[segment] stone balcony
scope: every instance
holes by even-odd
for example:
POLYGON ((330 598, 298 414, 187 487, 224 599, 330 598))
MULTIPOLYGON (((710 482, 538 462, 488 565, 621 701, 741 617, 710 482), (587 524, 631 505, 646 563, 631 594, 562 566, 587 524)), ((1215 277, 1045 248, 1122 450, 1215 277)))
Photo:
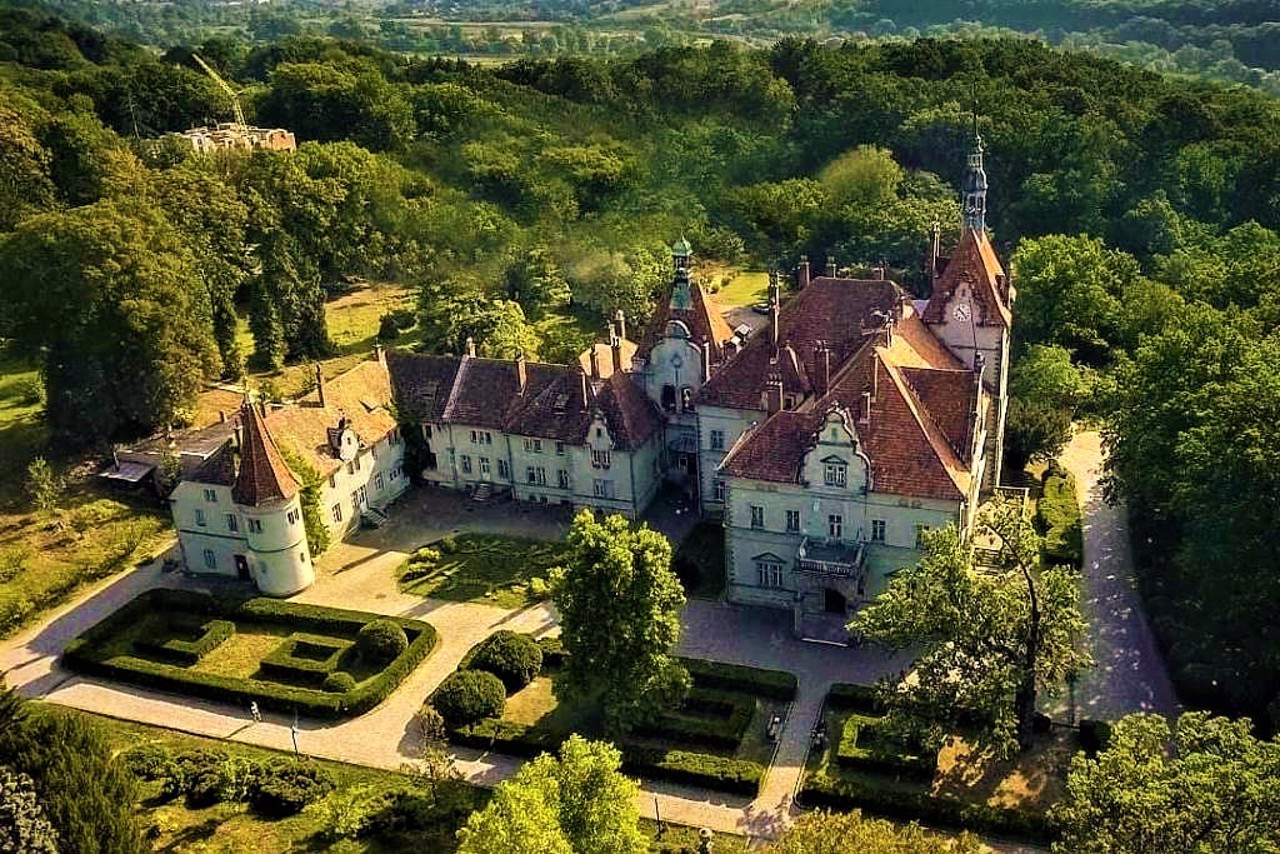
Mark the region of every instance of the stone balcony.
POLYGON ((819 540, 806 537, 801 543, 797 554, 796 563, 797 571, 846 578, 857 578, 863 575, 866 556, 865 543, 839 540, 819 540))

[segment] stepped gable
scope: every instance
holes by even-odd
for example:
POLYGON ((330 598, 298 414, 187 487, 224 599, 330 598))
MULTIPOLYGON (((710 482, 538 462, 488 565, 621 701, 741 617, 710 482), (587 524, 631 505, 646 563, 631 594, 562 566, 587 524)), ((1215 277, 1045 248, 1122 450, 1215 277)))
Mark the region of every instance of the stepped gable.
POLYGON ((257 408, 247 402, 241 408, 241 423, 242 433, 239 471, 232 489, 233 501, 246 506, 259 506, 270 502, 292 499, 299 490, 298 484, 284 462, 278 449, 257 408))
POLYGON ((624 374, 616 373, 598 385, 596 403, 605 416, 616 447, 622 450, 630 450, 648 440, 660 427, 663 418, 652 400, 624 374))
POLYGON ((834 381, 832 391, 801 411, 778 411, 737 444, 720 468, 727 475, 774 482, 798 483, 805 454, 814 443, 827 411, 842 406, 854 417, 853 425, 871 465, 873 491, 915 497, 955 500, 967 497, 971 473, 920 398, 911 390, 886 341, 878 340, 869 343, 851 358, 834 381), (862 393, 873 391, 870 418, 864 418, 862 393))
POLYGON ((733 336, 733 331, 721 314, 718 306, 712 297, 706 294, 698 284, 691 282, 685 284, 689 290, 690 304, 688 308, 672 307, 672 291, 683 283, 673 282, 661 299, 635 351, 636 357, 647 358, 654 345, 665 336, 667 324, 672 320, 680 320, 689 329, 692 339, 697 345, 709 342, 713 365, 724 360, 723 344, 733 336))
MULTIPOLYGON (((830 369, 832 374, 862 346, 870 329, 876 328, 872 316, 877 311, 899 316, 903 310, 904 294, 896 284, 887 280, 857 280, 819 277, 784 303, 780 310, 779 340, 782 353, 789 346, 796 358, 794 369, 789 369, 781 357, 784 393, 807 394, 819 374, 815 352, 820 343, 830 350, 830 369)), ((747 343, 742 352, 728 361, 699 392, 697 403, 734 408, 758 409, 774 356, 772 337, 767 328, 758 331, 747 343)))
POLYGON ((1012 301, 1013 293, 1005 273, 986 234, 970 228, 964 228, 959 242, 941 274, 934 283, 933 291, 923 313, 925 323, 941 323, 947 320, 947 305, 954 293, 964 284, 968 285, 977 309, 974 321, 980 325, 1012 327, 1012 315, 1009 305, 1012 301))
POLYGON ((416 354, 398 350, 390 350, 386 355, 394 400, 400 413, 409 419, 420 422, 438 422, 442 420, 461 362, 459 357, 416 354))

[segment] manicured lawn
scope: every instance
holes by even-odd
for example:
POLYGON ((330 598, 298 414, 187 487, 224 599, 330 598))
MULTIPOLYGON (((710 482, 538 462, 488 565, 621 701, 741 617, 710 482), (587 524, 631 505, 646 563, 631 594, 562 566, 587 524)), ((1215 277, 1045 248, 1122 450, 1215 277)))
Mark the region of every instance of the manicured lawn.
POLYGON ((179 591, 151 590, 131 602, 72 642, 64 653, 64 662, 72 669, 242 706, 253 700, 267 708, 325 718, 348 717, 368 711, 387 697, 436 646, 435 628, 424 622, 266 599, 246 600, 179 591), (402 629, 409 646, 392 660, 367 659, 353 642, 368 623, 388 619, 402 629), (329 677, 341 674, 351 677, 343 684, 330 684, 329 677))
POLYGON ((768 271, 743 271, 735 274, 730 282, 714 294, 714 301, 724 308, 747 306, 767 300, 768 282, 768 271))
POLYGON ((686 595, 691 598, 710 599, 719 599, 723 593, 725 584, 724 528, 718 523, 700 522, 678 546, 673 557, 673 565, 685 588, 686 595))
POLYGON ((546 591, 535 595, 530 586, 532 578, 546 580, 552 568, 563 562, 567 552, 563 543, 526 540, 479 534, 463 534, 424 546, 440 553, 439 561, 423 560, 420 550, 397 570, 403 590, 417 595, 454 601, 473 601, 505 608, 517 608, 532 600, 546 598, 546 591))

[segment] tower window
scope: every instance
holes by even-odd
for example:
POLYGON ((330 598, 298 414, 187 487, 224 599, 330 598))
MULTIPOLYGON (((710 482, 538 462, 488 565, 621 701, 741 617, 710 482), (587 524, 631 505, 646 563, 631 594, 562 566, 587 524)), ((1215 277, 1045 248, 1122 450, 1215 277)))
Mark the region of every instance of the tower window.
POLYGON ((262 533, 262 523, 260 519, 249 519, 247 522, 248 531, 252 533, 262 533))

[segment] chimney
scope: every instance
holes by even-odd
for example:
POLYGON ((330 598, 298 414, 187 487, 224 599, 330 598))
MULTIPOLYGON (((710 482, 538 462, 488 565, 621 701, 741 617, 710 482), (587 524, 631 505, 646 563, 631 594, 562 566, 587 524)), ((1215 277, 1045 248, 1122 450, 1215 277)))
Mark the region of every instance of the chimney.
POLYGON ((701 345, 702 353, 702 381, 704 384, 710 380, 711 368, 711 347, 709 341, 704 340, 701 345))
POLYGON ((614 336, 611 347, 612 359, 612 373, 623 373, 622 345, 622 338, 614 336))
POLYGON ((863 425, 869 425, 871 418, 872 392, 867 390, 862 392, 861 397, 859 417, 859 423, 863 425))
POLYGON ((523 394, 527 386, 527 369, 525 356, 523 350, 517 350, 514 360, 517 374, 519 394, 523 394))
POLYGON ((979 352, 974 354, 974 364, 975 384, 980 387, 983 381, 985 369, 985 355, 979 352))
POLYGON ((386 364, 385 351, 381 343, 375 343, 373 351, 374 360, 385 367, 386 364))
POLYGON ((219 423, 226 423, 227 419, 226 411, 219 410, 219 423))
POLYGON ((873 270, 875 280, 882 281, 886 279, 886 268, 887 264, 883 259, 873 270))
POLYGON ((802 290, 807 287, 810 281, 810 265, 807 255, 802 255, 796 269, 796 281, 798 290, 802 290))
POLYGON ((465 349, 467 357, 476 358, 476 346, 473 337, 467 336, 465 344, 465 349))
POLYGON ((771 339, 775 354, 779 346, 780 328, 780 295, 777 272, 772 270, 770 284, 769 299, 771 323, 771 339))
POLYGON ((837 274, 836 262, 834 256, 828 254, 827 258, 825 275, 828 277, 835 278, 837 274))
POLYGON ((319 406, 323 409, 326 405, 325 382, 320 363, 315 362, 315 375, 319 406))
POLYGON ((582 410, 586 411, 589 405, 588 388, 588 378, 586 373, 580 370, 579 372, 580 380, 580 387, 582 410))
POLYGON ((932 222, 932 236, 930 252, 928 260, 928 270, 931 283, 936 280, 938 273, 938 260, 940 256, 941 224, 937 221, 932 222))
POLYGON ((624 312, 620 309, 618 309, 615 314, 615 325, 618 337, 623 340, 626 340, 626 322, 624 312))
POLYGON ((768 375, 764 392, 764 406, 767 412, 771 415, 777 412, 782 408, 783 396, 783 386, 780 372, 775 367, 768 375))
POLYGON ((830 392, 830 351, 824 342, 818 342, 815 351, 815 362, 820 395, 830 392))
POLYGON ((592 380, 598 380, 601 378, 600 369, 600 363, 598 349, 596 345, 592 344, 589 351, 590 376, 592 380))

